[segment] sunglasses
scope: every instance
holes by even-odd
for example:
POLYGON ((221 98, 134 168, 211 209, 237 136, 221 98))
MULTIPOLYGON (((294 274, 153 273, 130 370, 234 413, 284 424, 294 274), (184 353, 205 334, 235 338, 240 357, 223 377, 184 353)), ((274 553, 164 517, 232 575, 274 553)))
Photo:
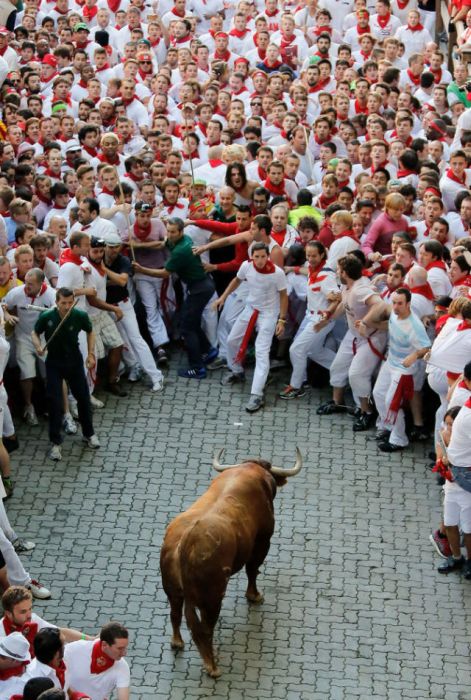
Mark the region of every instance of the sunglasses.
POLYGON ((145 61, 139 61, 140 64, 147 64, 151 65, 152 63, 152 61, 148 61, 144 60, 145 61))

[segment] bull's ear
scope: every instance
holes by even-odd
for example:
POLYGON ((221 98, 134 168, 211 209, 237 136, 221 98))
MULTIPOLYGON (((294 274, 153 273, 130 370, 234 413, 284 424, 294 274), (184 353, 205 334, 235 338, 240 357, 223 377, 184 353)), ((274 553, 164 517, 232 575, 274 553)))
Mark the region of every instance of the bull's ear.
POLYGON ((287 478, 278 476, 272 474, 272 475, 275 480, 278 489, 284 486, 287 482, 288 481, 287 478))

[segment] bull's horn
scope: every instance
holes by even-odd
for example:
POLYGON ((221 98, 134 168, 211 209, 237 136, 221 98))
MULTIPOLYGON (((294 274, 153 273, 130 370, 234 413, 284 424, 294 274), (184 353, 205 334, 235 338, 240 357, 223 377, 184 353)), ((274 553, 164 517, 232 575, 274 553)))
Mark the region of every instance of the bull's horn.
POLYGON ((296 449, 296 457, 295 466, 291 469, 285 469, 274 466, 272 466, 270 470, 273 475, 287 478, 298 474, 302 466, 303 461, 301 452, 297 446, 296 449))
POLYGON ((224 448, 221 448, 216 454, 214 458, 213 459, 212 465, 215 470, 219 472, 222 472, 226 470, 231 468, 240 466, 240 464, 230 464, 228 465, 222 464, 221 465, 219 460, 224 452, 224 448))

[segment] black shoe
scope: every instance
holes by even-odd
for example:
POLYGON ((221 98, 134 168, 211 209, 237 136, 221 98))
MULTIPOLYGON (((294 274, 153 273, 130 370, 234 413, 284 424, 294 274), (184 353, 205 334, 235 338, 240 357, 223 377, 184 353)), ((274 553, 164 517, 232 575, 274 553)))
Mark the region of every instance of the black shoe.
POLYGON ((464 557, 462 556, 457 561, 452 555, 446 559, 445 563, 444 563, 437 567, 437 571, 440 573, 447 574, 451 572, 456 571, 464 567, 465 561, 464 557))
POLYGON ((463 575, 466 580, 471 580, 471 559, 467 559, 463 567, 463 575))
POLYGON ((164 368, 168 367, 168 358, 166 353, 164 349, 162 348, 158 348, 155 352, 155 357, 157 365, 160 368, 164 368))
POLYGON ((378 447, 382 452, 391 453, 403 450, 405 448, 404 447, 390 443, 389 441, 387 441, 379 443, 378 447))
POLYGON ((126 397, 129 393, 124 390, 123 390, 118 382, 113 382, 115 383, 109 383, 104 387, 107 392, 117 397, 126 397))
POLYGON ((334 400, 330 400, 320 405, 316 412, 318 416, 319 415, 328 415, 336 413, 345 413, 347 409, 345 406, 336 404, 334 400))
POLYGON ((17 438, 15 437, 3 437, 3 443, 5 448, 9 454, 10 454, 16 450, 19 449, 19 443, 17 438))
POLYGON ((373 413, 368 413, 362 412, 360 416, 356 420, 353 425, 353 431, 356 432, 365 431, 369 429, 373 425, 375 421, 375 417, 373 413))
POLYGON ((430 433, 426 430, 424 426, 413 426, 409 436, 410 440, 414 442, 419 441, 427 441, 430 437, 430 433))
POLYGON ((428 453, 428 458, 432 460, 434 463, 435 464, 437 458, 436 453, 437 452, 432 451, 428 453))
POLYGON ((439 476, 436 477, 436 482, 438 486, 442 486, 445 484, 446 480, 444 477, 439 475, 439 476))
POLYGON ((378 442, 383 442, 388 441, 390 435, 390 431, 383 429, 385 430, 379 430, 376 432, 375 439, 378 442))
POLYGON ((356 406, 352 406, 347 408, 347 413, 355 418, 359 418, 361 416, 362 412, 360 408, 356 406))

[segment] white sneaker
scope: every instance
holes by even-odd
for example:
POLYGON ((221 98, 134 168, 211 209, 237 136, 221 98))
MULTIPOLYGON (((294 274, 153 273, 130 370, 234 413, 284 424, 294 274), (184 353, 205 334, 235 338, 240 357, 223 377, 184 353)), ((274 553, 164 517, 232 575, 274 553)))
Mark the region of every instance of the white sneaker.
POLYGON ((28 426, 37 426, 39 423, 33 405, 27 406, 24 412, 23 417, 28 426))
POLYGON ((96 409, 100 409, 104 408, 105 403, 98 399, 92 394, 90 397, 92 408, 96 409))
POLYGON ((94 433, 92 436, 88 437, 88 438, 84 436, 83 439, 87 444, 90 448, 97 449, 101 447, 101 445, 98 438, 94 433))
POLYGON ((158 380, 157 381, 153 383, 151 390, 152 392, 157 393, 162 391, 164 387, 164 379, 162 376, 162 379, 158 380))
POLYGON ((12 542, 14 548, 17 553, 30 553, 36 546, 34 542, 25 540, 21 538, 18 538, 12 542))
POLYGON ((63 420, 63 424, 64 432, 69 435, 73 435, 77 433, 77 426, 75 422, 70 413, 66 413, 64 416, 63 420))
POLYGON ((69 397, 69 407, 70 413, 73 418, 74 419, 78 419, 78 408, 77 403, 74 399, 69 397))
POLYGON ((48 453, 48 457, 52 460, 56 461, 60 461, 62 458, 61 450, 61 446, 59 445, 52 444, 52 445, 48 453))
POLYGON ((129 372, 128 377, 128 381, 133 383, 137 382, 141 379, 142 375, 142 371, 141 367, 137 364, 133 366, 129 372))
POLYGON ((51 592, 45 587, 41 585, 39 581, 32 579, 29 583, 24 586, 31 591, 33 597, 40 599, 47 599, 51 597, 51 592))

